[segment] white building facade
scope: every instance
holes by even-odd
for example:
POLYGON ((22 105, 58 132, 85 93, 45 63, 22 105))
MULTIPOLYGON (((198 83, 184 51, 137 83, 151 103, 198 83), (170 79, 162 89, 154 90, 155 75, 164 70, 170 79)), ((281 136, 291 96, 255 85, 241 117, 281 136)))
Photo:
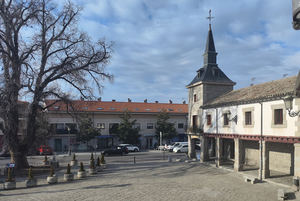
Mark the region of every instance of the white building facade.
MULTIPOLYGON (((184 141, 186 137, 187 117, 187 104, 162 103, 154 102, 156 103, 138 102, 131 102, 129 98, 129 102, 103 101, 83 101, 85 100, 71 101, 76 108, 76 115, 80 115, 92 120, 94 127, 101 129, 101 134, 89 142, 90 149, 104 149, 121 143, 113 131, 113 126, 121 124, 121 117, 127 109, 131 115, 131 120, 136 120, 135 127, 139 128, 140 140, 140 148, 145 149, 151 149, 158 145, 158 140, 155 131, 158 114, 163 111, 166 111, 170 117, 169 122, 173 123, 179 136, 173 140, 184 141)), ((78 131, 78 122, 74 116, 67 111, 70 110, 64 102, 57 102, 50 107, 47 112, 49 125, 52 125, 53 131, 52 137, 49 141, 49 145, 57 152, 63 152, 68 150, 69 146, 74 150, 86 150, 85 146, 76 141, 76 134, 78 131), (66 129, 70 127, 70 131, 66 129)), ((51 104, 56 100, 50 100, 46 101, 47 106, 51 104)))

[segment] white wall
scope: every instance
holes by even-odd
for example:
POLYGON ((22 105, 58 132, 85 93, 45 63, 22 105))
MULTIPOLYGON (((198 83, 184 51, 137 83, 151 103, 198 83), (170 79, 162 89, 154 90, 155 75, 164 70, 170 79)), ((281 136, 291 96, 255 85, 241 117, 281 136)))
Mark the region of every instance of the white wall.
MULTIPOLYGON (((204 109, 203 112, 202 119, 204 127, 204 132, 211 133, 237 134, 246 135, 260 135, 261 131, 261 103, 253 103, 251 104, 237 105, 233 106, 216 108, 208 109, 204 109), (238 119, 237 124, 233 121, 229 121, 229 126, 223 126, 223 113, 230 111, 231 112, 230 118, 233 118, 236 114, 238 119), (252 126, 245 125, 245 111, 252 111, 252 126), (212 125, 207 127, 206 117, 207 113, 212 115, 212 125), (218 129, 216 129, 216 120, 218 125, 218 129)), ((274 101, 262 102, 263 108, 263 135, 278 136, 300 136, 299 130, 300 124, 299 117, 290 117, 285 109, 283 100, 278 100, 274 101), (274 125, 273 120, 273 110, 279 108, 283 108, 283 125, 274 125)), ((298 101, 300 103, 297 98, 294 102, 293 110, 299 110, 300 106, 299 107, 298 101)))

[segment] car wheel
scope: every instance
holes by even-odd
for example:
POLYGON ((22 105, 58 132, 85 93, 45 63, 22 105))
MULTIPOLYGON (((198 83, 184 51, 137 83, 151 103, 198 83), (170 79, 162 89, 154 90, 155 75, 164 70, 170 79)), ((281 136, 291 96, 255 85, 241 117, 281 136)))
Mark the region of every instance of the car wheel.
POLYGON ((180 153, 182 151, 179 150, 175 153, 180 153))

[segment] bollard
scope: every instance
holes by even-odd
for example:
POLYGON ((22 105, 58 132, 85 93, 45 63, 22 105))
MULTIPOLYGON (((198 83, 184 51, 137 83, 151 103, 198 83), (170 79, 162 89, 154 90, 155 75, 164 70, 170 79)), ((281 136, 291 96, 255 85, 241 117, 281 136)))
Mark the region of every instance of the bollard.
POLYGON ((134 155, 133 162, 135 165, 136 163, 136 157, 134 155))
POLYGON ((168 156, 168 162, 172 162, 172 156, 168 156))
POLYGON ((165 160, 165 150, 163 150, 163 160, 165 160))

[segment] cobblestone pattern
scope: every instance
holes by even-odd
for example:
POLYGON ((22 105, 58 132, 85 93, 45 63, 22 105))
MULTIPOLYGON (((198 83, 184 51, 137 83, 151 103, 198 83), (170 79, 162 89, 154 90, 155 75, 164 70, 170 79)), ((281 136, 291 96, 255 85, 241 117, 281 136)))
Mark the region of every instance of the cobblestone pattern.
POLYGON ((245 183, 241 175, 236 174, 223 169, 219 169, 197 162, 185 163, 187 162, 177 162, 169 163, 159 159, 160 155, 154 152, 144 154, 136 155, 137 165, 133 164, 130 156, 120 157, 106 157, 108 163, 107 168, 101 173, 83 180, 76 180, 70 183, 62 183, 62 172, 59 173, 60 177, 60 183, 56 185, 45 185, 45 179, 39 179, 39 187, 27 189, 21 188, 23 184, 18 182, 19 189, 8 191, 0 190, 0 200, 11 201, 21 200, 28 201, 52 201, 56 200, 63 201, 67 201, 71 200, 78 201, 97 201, 95 200, 108 201, 185 201, 199 200, 204 201, 228 201, 270 201, 277 200, 277 190, 282 187, 266 183, 253 184, 245 183))

